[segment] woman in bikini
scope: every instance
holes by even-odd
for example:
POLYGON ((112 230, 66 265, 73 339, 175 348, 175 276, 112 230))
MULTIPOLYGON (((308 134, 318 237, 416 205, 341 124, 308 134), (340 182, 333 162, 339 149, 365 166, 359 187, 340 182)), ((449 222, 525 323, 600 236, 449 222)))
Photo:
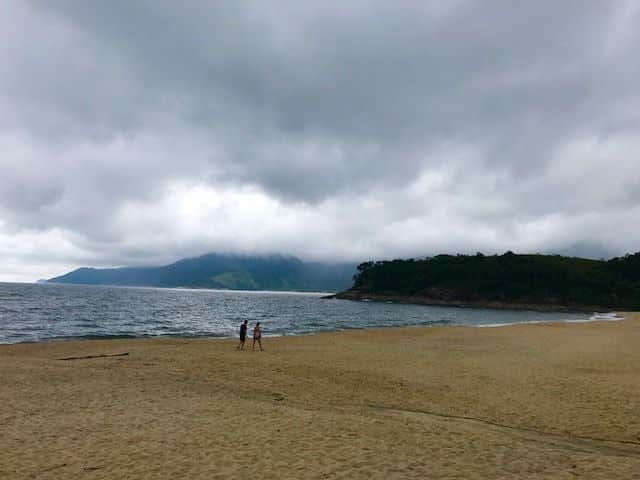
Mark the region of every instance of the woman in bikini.
POLYGON ((252 350, 254 350, 256 341, 258 342, 260 349, 260 351, 263 351, 263 348, 261 344, 261 337, 262 333, 260 325, 260 322, 257 322, 255 328, 254 326, 253 335, 253 339, 252 350))

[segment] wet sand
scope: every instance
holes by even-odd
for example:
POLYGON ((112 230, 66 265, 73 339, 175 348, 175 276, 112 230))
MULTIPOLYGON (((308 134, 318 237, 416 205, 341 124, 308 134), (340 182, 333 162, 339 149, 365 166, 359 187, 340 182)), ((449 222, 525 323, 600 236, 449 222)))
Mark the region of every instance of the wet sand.
POLYGON ((0 479, 292 478, 380 479, 385 478, 616 478, 640 478, 640 315, 634 314, 624 321, 608 322, 520 325, 496 328, 443 327, 383 329, 264 339, 265 352, 237 351, 232 340, 131 340, 64 342, 0 346, 0 479), (62 357, 124 353, 128 356, 57 360, 62 357))

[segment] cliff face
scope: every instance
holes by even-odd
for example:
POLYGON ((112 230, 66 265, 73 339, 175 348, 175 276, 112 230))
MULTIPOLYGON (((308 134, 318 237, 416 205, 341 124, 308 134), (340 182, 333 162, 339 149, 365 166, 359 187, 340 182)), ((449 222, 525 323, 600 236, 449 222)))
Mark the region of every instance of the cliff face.
POLYGON ((423 260, 399 260, 379 262, 367 262, 358 266, 353 288, 338 294, 337 298, 360 300, 383 301, 466 307, 525 309, 547 311, 593 311, 614 309, 621 310, 640 310, 640 254, 602 261, 556 256, 530 255, 516 255, 509 252, 500 256, 462 256, 443 255, 423 260))

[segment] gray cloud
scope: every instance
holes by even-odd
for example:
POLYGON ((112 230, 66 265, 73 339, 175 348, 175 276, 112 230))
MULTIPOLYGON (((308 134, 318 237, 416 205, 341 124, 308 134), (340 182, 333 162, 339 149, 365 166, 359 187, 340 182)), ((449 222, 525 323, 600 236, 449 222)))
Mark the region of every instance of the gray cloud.
POLYGON ((315 258, 358 258, 429 254, 439 251, 512 250, 614 253, 637 249, 638 235, 626 226, 639 219, 640 65, 635 59, 640 43, 640 10, 634 2, 530 2, 525 4, 504 1, 390 2, 198 2, 69 2, 9 2, 0 20, 4 40, 0 45, 0 168, 0 257, 15 258, 11 279, 23 264, 38 261, 30 249, 9 248, 20 235, 57 259, 56 246, 41 239, 52 237, 68 243, 58 265, 149 263, 211 250, 284 251, 315 258))

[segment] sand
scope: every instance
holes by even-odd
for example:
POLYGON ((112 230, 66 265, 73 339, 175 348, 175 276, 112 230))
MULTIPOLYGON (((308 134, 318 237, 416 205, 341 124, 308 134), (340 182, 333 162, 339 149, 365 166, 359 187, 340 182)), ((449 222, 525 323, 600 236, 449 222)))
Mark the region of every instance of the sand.
POLYGON ((235 340, 134 340, 61 342, 0 346, 0 479, 93 479, 342 478, 347 479, 418 478, 536 478, 640 478, 640 315, 630 315, 625 321, 609 322, 521 325, 496 328, 404 328, 354 331, 297 337, 264 338, 265 352, 235 351, 235 340), (129 352, 127 356, 60 361, 62 357, 129 352))

